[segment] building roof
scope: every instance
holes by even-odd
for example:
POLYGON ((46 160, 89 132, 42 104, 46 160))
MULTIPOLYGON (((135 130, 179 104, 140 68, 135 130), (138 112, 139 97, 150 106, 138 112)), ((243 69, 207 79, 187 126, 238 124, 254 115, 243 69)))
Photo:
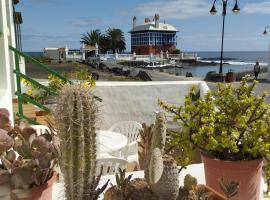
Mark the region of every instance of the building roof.
POLYGON ((156 28, 155 26, 155 22, 153 21, 151 22, 140 25, 137 26, 130 31, 130 33, 134 32, 149 31, 161 31, 174 32, 178 32, 178 30, 173 26, 169 24, 160 22, 159 24, 159 28, 156 28))

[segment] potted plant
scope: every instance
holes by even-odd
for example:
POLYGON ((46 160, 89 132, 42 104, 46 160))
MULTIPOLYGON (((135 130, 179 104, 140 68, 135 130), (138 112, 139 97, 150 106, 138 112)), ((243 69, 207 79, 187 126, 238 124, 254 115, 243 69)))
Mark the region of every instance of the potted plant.
POLYGON ((52 179, 56 180, 56 176, 54 176, 54 166, 57 164, 59 153, 58 147, 54 144, 54 136, 52 132, 48 132, 42 135, 37 136, 36 130, 29 126, 26 122, 22 122, 19 126, 11 127, 9 120, 9 112, 5 109, 0 109, 0 180, 0 184, 4 184, 10 188, 10 193, 6 194, 7 198, 16 199, 32 200, 37 199, 46 193, 42 194, 42 192, 50 187, 52 183, 52 179))
MULTIPOLYGON (((194 98, 197 92, 195 86, 191 89, 190 93, 186 96, 184 106, 169 105, 160 100, 159 103, 161 107, 171 114, 175 122, 179 122, 181 129, 177 134, 173 134, 171 143, 185 152, 193 152, 198 147, 201 151, 201 155, 204 163, 205 171, 206 185, 207 185, 220 192, 218 181, 219 178, 223 177, 240 182, 240 186, 238 194, 233 199, 259 199, 263 159, 269 157, 270 139, 270 105, 265 102, 266 94, 256 96, 253 92, 257 82, 248 83, 248 77, 245 77, 237 88, 232 85, 218 84, 216 91, 209 91, 207 95, 203 98, 194 98)), ((191 157, 192 153, 185 155, 191 157)))
POLYGON ((144 178, 136 178, 132 180, 132 174, 126 177, 125 170, 119 169, 119 173, 116 174, 116 185, 112 185, 106 192, 104 198, 106 200, 125 200, 123 199, 138 200, 144 199, 151 200, 176 200, 199 199, 226 200, 237 194, 239 183, 222 179, 219 182, 223 192, 226 196, 222 195, 211 188, 204 185, 197 185, 197 179, 187 174, 184 179, 184 186, 179 188, 179 170, 174 159, 172 157, 165 154, 166 126, 165 114, 157 113, 155 125, 149 125, 143 124, 143 129, 139 132, 142 137, 139 143, 141 148, 140 159, 144 164, 144 178))

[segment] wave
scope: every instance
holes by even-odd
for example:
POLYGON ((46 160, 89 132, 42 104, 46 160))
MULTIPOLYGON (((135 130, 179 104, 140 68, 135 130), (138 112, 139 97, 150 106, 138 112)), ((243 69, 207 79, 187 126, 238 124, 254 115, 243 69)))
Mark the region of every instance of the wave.
MULTIPOLYGON (((236 61, 224 61, 224 64, 233 65, 255 65, 256 62, 252 62, 236 61)), ((200 60, 200 62, 209 63, 219 64, 220 62, 220 60, 200 60)), ((260 63, 260 66, 268 66, 268 63, 260 63)))

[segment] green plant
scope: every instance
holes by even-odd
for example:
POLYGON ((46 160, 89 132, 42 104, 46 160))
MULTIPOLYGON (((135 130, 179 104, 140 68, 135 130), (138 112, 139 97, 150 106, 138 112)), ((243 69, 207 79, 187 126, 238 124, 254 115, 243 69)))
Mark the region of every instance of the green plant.
POLYGON ((226 196, 229 200, 230 199, 236 195, 237 195, 240 183, 236 181, 232 181, 222 178, 220 179, 219 180, 219 185, 223 192, 226 196))
POLYGON ((42 185, 46 183, 52 176, 54 171, 53 170, 54 166, 58 163, 59 151, 58 147, 54 144, 54 136, 53 132, 49 131, 47 133, 38 136, 35 129, 34 129, 27 124, 25 124, 24 127, 15 126, 14 128, 8 128, 7 130, 0 128, 0 172, 0 179, 4 179, 11 184, 12 191, 11 196, 14 198, 18 197, 18 192, 21 190, 30 189, 34 185, 42 185))
POLYGON ((68 84, 67 83, 58 77, 52 74, 49 74, 48 79, 49 83, 48 85, 50 89, 54 91, 58 91, 62 89, 64 85, 68 84))
POLYGON ((91 189, 92 181, 91 177, 94 177, 96 172, 96 154, 97 148, 96 141, 96 137, 98 114, 98 108, 94 96, 90 90, 80 85, 65 85, 61 91, 58 100, 57 106, 54 114, 58 135, 60 139, 61 153, 62 151, 61 162, 62 169, 64 176, 66 196, 68 200, 90 199, 92 194, 88 191, 90 187, 91 189))
POLYGON ((177 198, 178 194, 179 185, 178 174, 178 169, 176 163, 173 158, 169 156, 164 154, 165 145, 166 141, 166 119, 164 113, 156 113, 156 120, 155 122, 151 145, 151 151, 150 162, 148 168, 147 167, 148 173, 145 169, 145 177, 149 184, 152 190, 160 199, 164 199, 173 200, 177 198))
MULTIPOLYGON (((252 84, 247 83, 248 77, 245 77, 237 88, 230 84, 217 84, 217 91, 209 91, 205 97, 192 101, 192 96, 196 95, 196 89, 194 86, 185 98, 185 102, 183 106, 169 105, 159 99, 159 105, 169 113, 173 114, 174 121, 179 123, 181 130, 178 135, 173 135, 173 139, 170 145, 177 145, 178 142, 180 148, 186 148, 186 152, 194 152, 194 148, 199 148, 206 154, 222 160, 229 160, 233 161, 240 160, 251 160, 265 157, 269 154, 270 142, 270 105, 265 102, 266 98, 266 94, 256 96, 253 91, 257 83, 255 80, 252 84)), ((192 153, 188 153, 189 160, 191 160, 192 153)))
POLYGON ((153 134, 154 124, 151 124, 149 127, 147 124, 143 123, 142 125, 142 129, 139 131, 140 137, 140 141, 138 141, 139 150, 138 151, 139 158, 140 168, 144 170, 145 169, 147 168, 149 164, 149 160, 151 152, 151 146, 152 138, 153 134))

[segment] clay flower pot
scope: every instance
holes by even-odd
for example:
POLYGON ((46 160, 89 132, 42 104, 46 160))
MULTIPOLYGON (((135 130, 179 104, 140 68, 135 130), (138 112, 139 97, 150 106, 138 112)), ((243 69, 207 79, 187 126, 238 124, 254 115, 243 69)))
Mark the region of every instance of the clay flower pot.
POLYGON ((52 189, 53 183, 57 181, 58 179, 57 175, 55 172, 54 174, 50 180, 45 184, 40 186, 35 186, 32 188, 31 195, 29 197, 23 198, 18 198, 14 200, 51 200, 52 198, 52 189))
POLYGON ((227 161, 211 158, 202 153, 201 154, 204 165, 206 184, 208 186, 220 193, 223 193, 219 186, 218 179, 223 178, 233 181, 236 181, 240 183, 240 188, 239 186, 238 194, 230 199, 235 200, 258 200, 260 196, 260 191, 261 179, 262 173, 263 159, 260 159, 248 161, 227 161))

